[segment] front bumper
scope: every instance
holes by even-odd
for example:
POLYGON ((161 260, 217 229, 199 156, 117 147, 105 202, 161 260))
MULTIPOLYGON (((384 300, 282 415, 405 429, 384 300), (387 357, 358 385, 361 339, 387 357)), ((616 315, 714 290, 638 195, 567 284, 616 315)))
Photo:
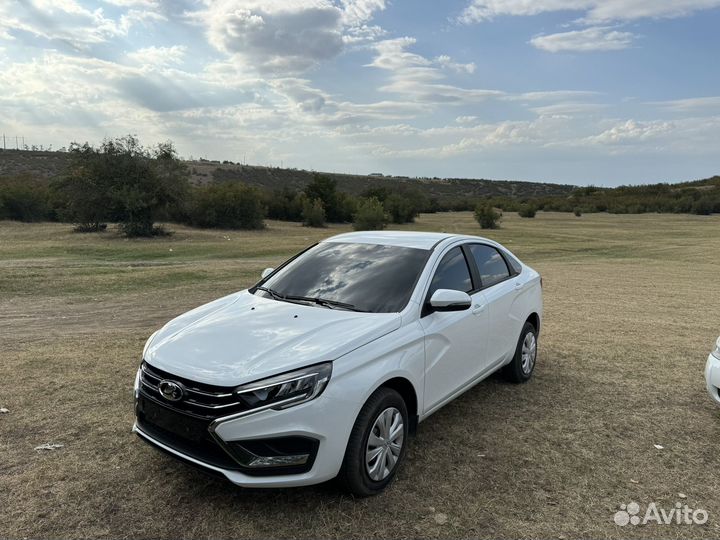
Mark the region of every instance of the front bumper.
POLYGON ((179 459, 225 477, 236 485, 247 487, 284 487, 317 484, 334 478, 340 470, 351 428, 357 412, 351 402, 334 397, 327 391, 311 402, 280 411, 266 410, 233 419, 219 419, 213 424, 212 436, 218 443, 216 449, 223 455, 224 449, 237 442, 251 448, 254 442, 286 438, 298 440, 302 439, 315 442, 306 463, 300 467, 293 467, 251 470, 240 465, 226 452, 223 457, 213 454, 204 455, 194 452, 171 438, 160 436, 162 432, 144 426, 140 415, 132 430, 151 445, 179 459))
POLYGON ((720 404, 720 360, 711 354, 708 357, 705 370, 705 375, 708 393, 716 403, 720 404))

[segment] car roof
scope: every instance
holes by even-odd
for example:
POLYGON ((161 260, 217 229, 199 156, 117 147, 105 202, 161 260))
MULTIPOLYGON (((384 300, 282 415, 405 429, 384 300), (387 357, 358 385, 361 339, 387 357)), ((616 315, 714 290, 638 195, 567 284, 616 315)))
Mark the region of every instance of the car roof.
POLYGON ((350 243, 363 243, 395 246, 429 250, 444 240, 454 239, 480 240, 495 243, 484 238, 473 236, 459 235, 447 233, 408 231, 391 231, 363 231, 341 234, 325 239, 324 242, 350 243))

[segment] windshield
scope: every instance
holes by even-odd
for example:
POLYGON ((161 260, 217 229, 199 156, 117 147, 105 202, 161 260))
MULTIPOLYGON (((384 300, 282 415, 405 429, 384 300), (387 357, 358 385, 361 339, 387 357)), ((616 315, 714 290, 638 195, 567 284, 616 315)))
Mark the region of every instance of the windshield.
POLYGON ((405 307, 412 293, 415 284, 426 262, 429 251, 421 249, 371 244, 325 242, 313 247, 283 268, 261 285, 264 290, 255 289, 255 293, 270 298, 296 300, 300 297, 307 299, 318 299, 330 301, 326 303, 315 302, 326 307, 351 309, 378 313, 399 312, 405 307))

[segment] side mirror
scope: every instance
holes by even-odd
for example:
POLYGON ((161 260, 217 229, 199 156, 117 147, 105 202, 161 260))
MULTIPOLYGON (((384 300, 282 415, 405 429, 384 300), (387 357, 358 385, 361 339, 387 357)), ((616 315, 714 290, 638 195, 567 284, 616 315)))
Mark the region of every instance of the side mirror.
POLYGON ((471 307, 472 301, 471 297, 466 293, 461 291, 446 289, 438 289, 433 294, 429 302, 430 306, 433 311, 460 311, 468 309, 471 307))
POLYGON ((275 269, 273 268, 267 268, 263 270, 261 274, 261 278, 264 279, 272 273, 275 269))

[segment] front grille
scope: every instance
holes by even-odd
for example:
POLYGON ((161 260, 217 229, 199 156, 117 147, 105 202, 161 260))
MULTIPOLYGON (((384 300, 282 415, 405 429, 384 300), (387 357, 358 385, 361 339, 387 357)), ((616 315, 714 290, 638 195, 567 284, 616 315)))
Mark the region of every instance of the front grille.
POLYGON ((211 420, 241 412, 248 409, 247 404, 233 394, 233 387, 224 387, 200 383, 176 376, 142 362, 141 367, 140 388, 149 397, 159 400, 169 407, 180 411, 211 420), (163 380, 170 380, 181 383, 185 387, 186 394, 184 398, 176 402, 171 402, 164 399, 158 389, 158 383, 163 380))
POLYGON ((225 469, 239 469, 240 465, 218 445, 208 430, 210 420, 192 416, 175 410, 140 393, 136 406, 137 423, 139 428, 154 439, 186 455, 208 464, 225 469))

